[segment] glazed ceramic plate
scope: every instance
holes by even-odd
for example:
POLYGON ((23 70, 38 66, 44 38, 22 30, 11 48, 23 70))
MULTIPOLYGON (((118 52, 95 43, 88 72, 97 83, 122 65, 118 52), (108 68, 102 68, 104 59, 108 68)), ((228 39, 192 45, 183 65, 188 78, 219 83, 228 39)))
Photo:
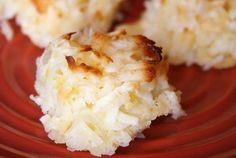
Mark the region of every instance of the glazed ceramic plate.
MULTIPOLYGON (((122 158, 120 157, 141 158, 164 158, 179 157, 183 158, 204 157, 236 157, 236 68, 221 70, 212 70, 205 72, 196 66, 187 67, 183 66, 175 67, 171 65, 169 75, 170 81, 176 88, 182 92, 182 105, 187 115, 175 121, 169 117, 162 117, 155 120, 149 129, 144 132, 146 139, 135 139, 127 148, 119 148, 113 157, 122 158)), ((42 114, 38 106, 33 103, 29 98, 29 94, 36 94, 33 86, 35 78, 35 60, 43 51, 32 44, 28 38, 21 33, 16 26, 16 32, 14 38, 11 42, 7 42, 4 37, 0 34, 0 157, 18 158, 25 157, 40 157, 44 158, 55 157, 78 157, 82 158, 93 157, 87 152, 71 152, 66 149, 65 145, 58 145, 49 140, 39 120, 42 114)))

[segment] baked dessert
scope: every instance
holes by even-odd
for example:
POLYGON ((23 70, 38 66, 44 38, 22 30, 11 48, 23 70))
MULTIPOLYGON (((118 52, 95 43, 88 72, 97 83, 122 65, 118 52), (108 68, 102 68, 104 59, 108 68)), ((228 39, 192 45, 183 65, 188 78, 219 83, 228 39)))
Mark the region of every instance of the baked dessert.
POLYGON ((121 26, 122 29, 127 29, 127 32, 134 34, 142 34, 153 40, 160 45, 161 45, 168 56, 168 60, 171 64, 178 65, 184 63, 188 65, 195 63, 201 66, 206 70, 210 68, 228 68, 236 65, 236 1, 232 0, 166 0, 151 0, 145 2, 146 9, 138 22, 130 25, 121 26))
POLYGON ((166 74, 168 69, 167 62, 162 58, 161 53, 162 49, 154 45, 154 42, 141 35, 127 35, 125 31, 112 32, 108 34, 98 32, 88 29, 74 33, 67 34, 50 43, 42 55, 37 60, 37 70, 35 86, 38 95, 30 97, 41 107, 44 116, 40 119, 49 137, 57 143, 65 143, 69 150, 88 150, 92 154, 97 156, 114 154, 116 149, 120 146, 128 146, 130 141, 134 139, 137 135, 150 126, 151 122, 160 116, 166 116, 171 114, 174 120, 185 113, 181 110, 179 93, 169 84, 166 74))
POLYGON ((0 0, 0 6, 4 6, 1 8, 5 8, 3 13, 0 12, 5 19, 11 18, 15 15, 17 23, 21 26, 22 32, 29 36, 33 43, 38 46, 43 47, 47 46, 48 43, 55 38, 66 33, 76 31, 82 29, 86 27, 90 27, 94 30, 101 31, 107 31, 110 27, 121 0, 69 0, 71 1, 65 0, 21 0, 16 3, 15 0, 0 0))

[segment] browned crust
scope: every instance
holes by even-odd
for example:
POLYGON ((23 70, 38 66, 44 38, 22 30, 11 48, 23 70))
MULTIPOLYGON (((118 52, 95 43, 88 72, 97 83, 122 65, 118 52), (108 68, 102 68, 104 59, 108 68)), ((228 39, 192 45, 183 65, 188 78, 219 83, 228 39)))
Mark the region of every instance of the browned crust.
POLYGON ((161 54, 162 52, 162 48, 160 47, 154 46, 155 42, 149 39, 144 36, 140 35, 135 35, 133 36, 135 40, 135 41, 138 45, 143 51, 144 55, 144 61, 148 63, 149 64, 157 64, 161 62, 162 58, 161 54))
POLYGON ((144 68, 145 66, 144 71, 145 80, 146 82, 150 82, 157 76, 162 76, 167 74, 169 67, 169 63, 168 65, 167 59, 165 56, 162 61, 158 64, 154 66, 149 64, 144 63, 144 68))
POLYGON ((109 62, 113 62, 112 58, 110 57, 105 53, 101 51, 97 51, 93 49, 91 45, 80 45, 79 47, 79 51, 92 51, 92 54, 93 52, 96 56, 97 57, 101 59, 103 58, 104 59, 109 62))
POLYGON ((121 38, 123 36, 127 34, 126 30, 124 29, 123 29, 116 31, 115 34, 111 34, 112 36, 111 35, 112 39, 113 40, 117 40, 121 38))
POLYGON ((82 63, 78 65, 75 60, 74 57, 70 56, 65 56, 65 58, 67 62, 69 68, 73 71, 80 71, 93 74, 97 76, 101 76, 102 74, 102 72, 98 69, 94 67, 88 65, 84 63, 82 63))
MULTIPOLYGON (((161 62, 162 60, 161 52, 162 54, 162 48, 160 47, 155 46, 155 42, 141 35, 136 35, 132 36, 134 40, 141 53, 140 59, 143 61, 144 69, 143 68, 144 79, 146 82, 150 82, 154 79, 159 75, 167 73, 166 72, 166 62, 161 62)), ((78 61, 80 63, 76 63, 76 60, 71 56, 66 56, 66 58, 69 68, 72 70, 87 72, 93 74, 97 76, 101 76, 102 75, 102 71, 101 70, 97 68, 78 61)), ((94 40, 98 42, 98 45, 100 40, 101 44, 106 43, 107 40, 115 40, 120 38, 126 34, 125 30, 121 30, 123 31, 112 33, 107 35, 102 33, 96 32, 93 36, 94 40)), ((104 59, 108 62, 113 62, 112 58, 107 55, 106 53, 102 52, 102 48, 98 50, 94 50, 92 46, 90 45, 79 45, 78 48, 79 48, 79 52, 83 52, 90 51, 99 58, 104 59)), ((71 35, 68 35, 64 38, 69 39, 71 35)))
POLYGON ((113 59, 106 54, 100 51, 93 50, 93 52, 98 58, 102 58, 109 62, 113 62, 113 59))
POLYGON ((78 65, 78 68, 82 69, 85 73, 86 72, 91 73, 95 75, 100 76, 102 75, 102 72, 98 69, 94 67, 88 65, 84 63, 80 63, 82 64, 78 65))
POLYGON ((151 82, 156 76, 156 68, 152 66, 146 66, 146 68, 144 70, 145 81, 147 82, 151 82))
POLYGON ((161 0, 160 3, 164 5, 166 2, 166 0, 161 0))
POLYGON ((156 74, 159 76, 166 75, 168 71, 169 67, 169 65, 168 61, 167 56, 164 56, 161 62, 157 65, 156 70, 156 74))
POLYGON ((51 2, 51 0, 32 0, 32 2, 38 12, 42 14, 46 12, 51 2))
POLYGON ((92 46, 90 45, 80 45, 79 47, 79 51, 91 51, 92 50, 92 46))
POLYGON ((74 58, 71 56, 65 56, 67 63, 70 69, 72 70, 76 69, 77 65, 76 67, 76 62, 74 58))
POLYGON ((72 35, 76 32, 70 32, 72 33, 68 33, 62 36, 62 38, 66 40, 70 40, 72 35))
POLYGON ((101 12, 102 11, 97 11, 95 14, 96 18, 100 20, 103 20, 105 18, 101 12))
POLYGON ((93 38, 97 40, 101 39, 99 40, 104 39, 107 37, 107 36, 102 33, 98 32, 96 32, 93 34, 93 38))
POLYGON ((143 59, 144 67, 144 73, 145 81, 147 82, 151 82, 157 75, 157 69, 159 64, 162 60, 162 55, 161 57, 162 49, 163 48, 155 46, 155 42, 149 39, 144 36, 140 35, 135 35, 133 36, 136 43, 142 50, 143 54, 143 59))
POLYGON ((133 35, 133 36, 135 39, 136 43, 141 44, 145 44, 148 45, 146 44, 153 45, 155 44, 155 42, 142 35, 133 35))
POLYGON ((125 29, 121 29, 118 34, 121 35, 126 35, 127 33, 125 29))

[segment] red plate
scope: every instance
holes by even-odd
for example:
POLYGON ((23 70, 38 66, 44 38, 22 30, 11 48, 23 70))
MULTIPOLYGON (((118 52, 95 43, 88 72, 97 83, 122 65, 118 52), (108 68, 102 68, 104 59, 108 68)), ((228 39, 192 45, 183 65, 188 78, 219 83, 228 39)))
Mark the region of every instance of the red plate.
MULTIPOLYGON (((145 131, 146 139, 137 139, 125 148, 119 148, 117 152, 113 157, 149 158, 166 157, 164 158, 177 157, 185 158, 194 157, 236 157, 236 68, 221 70, 212 70, 205 72, 196 66, 186 67, 182 65, 177 67, 171 67, 169 74, 170 82, 178 89, 182 91, 182 106, 188 115, 175 121, 169 117, 160 118, 154 121, 151 127, 145 131)), ((87 152, 71 152, 66 149, 65 145, 58 145, 49 140, 40 123, 39 119, 42 114, 39 108, 29 99, 29 95, 35 92, 33 85, 35 78, 35 60, 43 51, 36 47, 28 39, 17 30, 14 39, 10 42, 6 42, 4 37, 0 34, 0 156, 12 158, 31 157, 83 157, 81 158, 93 157, 87 152)), ((134 12, 129 18, 138 14, 134 12)), ((137 4, 133 6, 141 8, 137 4)))

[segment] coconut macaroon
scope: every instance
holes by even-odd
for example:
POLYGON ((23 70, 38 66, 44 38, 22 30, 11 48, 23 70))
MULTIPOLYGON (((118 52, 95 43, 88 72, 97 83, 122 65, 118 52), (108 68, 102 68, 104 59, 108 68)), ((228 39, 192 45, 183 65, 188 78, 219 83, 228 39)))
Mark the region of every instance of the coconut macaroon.
POLYGON ((8 1, 4 0, 3 5, 10 11, 16 7, 14 6, 18 6, 16 11, 13 12, 16 17, 17 23, 21 26, 22 32, 29 36, 33 43, 41 47, 45 47, 50 41, 59 36, 66 33, 76 31, 83 28, 87 27, 91 27, 95 30, 102 31, 107 31, 110 27, 121 0, 112 0, 114 1, 106 0, 49 0, 21 0, 19 5, 17 4, 10 4, 13 0, 8 1))
POLYGON ((146 10, 140 20, 136 24, 123 26, 122 28, 126 28, 130 33, 141 33, 153 40, 162 46, 164 50, 168 53, 170 64, 180 64, 185 63, 190 64, 195 63, 201 65, 204 69, 215 68, 226 68, 234 66, 236 63, 236 0, 160 0, 151 0, 146 2, 146 10))
POLYGON ((114 154, 116 149, 120 146, 128 146, 130 141, 133 139, 146 128, 150 126, 152 120, 159 116, 171 114, 175 119, 184 114, 180 106, 178 93, 169 85, 166 77, 167 65, 165 61, 161 61, 161 48, 154 46, 154 42, 141 35, 128 35, 123 31, 106 34, 90 31, 92 30, 86 30, 79 32, 65 35, 49 44, 42 56, 37 59, 37 70, 35 86, 38 96, 30 96, 42 109, 44 116, 40 119, 49 137, 57 143, 65 143, 69 150, 88 150, 92 154, 97 156, 114 154))

